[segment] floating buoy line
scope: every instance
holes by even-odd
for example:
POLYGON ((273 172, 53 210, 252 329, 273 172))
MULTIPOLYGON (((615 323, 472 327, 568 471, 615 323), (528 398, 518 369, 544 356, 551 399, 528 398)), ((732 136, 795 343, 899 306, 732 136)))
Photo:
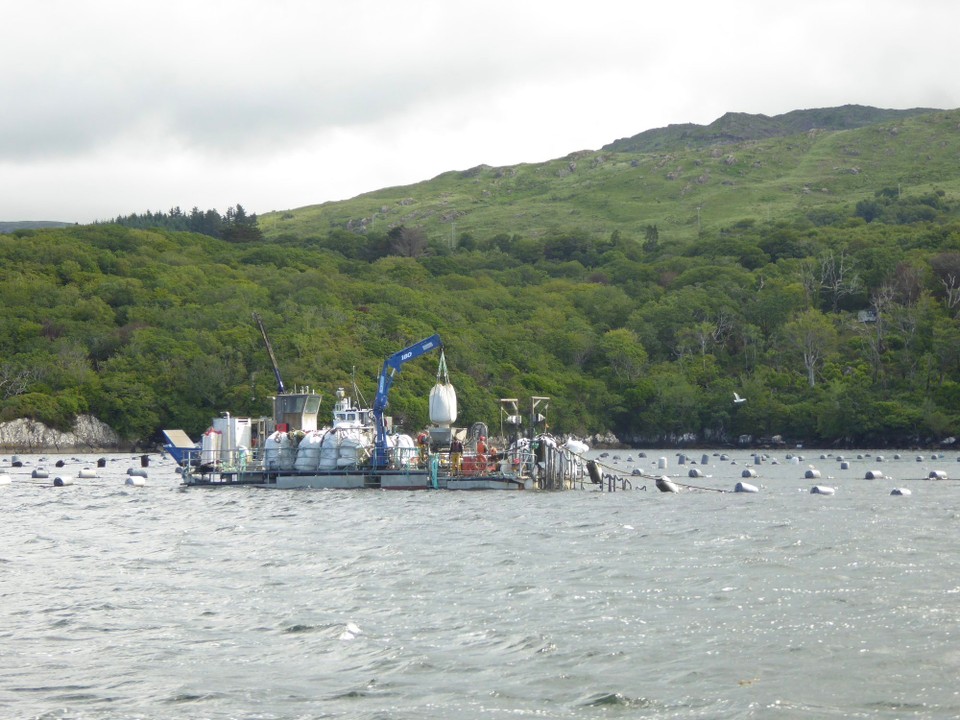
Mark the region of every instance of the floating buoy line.
MULTIPOLYGON (((724 493, 731 492, 730 490, 695 485, 681 482, 665 475, 653 475, 636 469, 628 476, 622 474, 616 467, 603 463, 598 459, 587 460, 581 454, 580 458, 587 461, 589 471, 591 462, 596 468, 603 468, 612 472, 600 474, 598 481, 593 471, 588 472, 594 483, 603 487, 605 480, 608 488, 613 487, 619 482, 621 490, 631 489, 647 491, 647 485, 635 488, 632 487, 633 479, 638 477, 652 482, 662 492, 678 492, 682 489, 724 493)), ((704 477, 698 469, 696 476, 690 471, 689 477, 704 477)))
MULTIPOLYGON (((591 467, 589 474, 594 483, 600 486, 601 490, 647 490, 647 486, 632 487, 636 478, 651 481, 658 490, 665 493, 676 493, 687 490, 722 493, 741 493, 754 494, 760 492, 760 488, 752 483, 740 481, 731 489, 704 486, 682 482, 677 475, 657 475, 634 468, 627 476, 621 468, 602 462, 610 454, 604 451, 598 458, 588 459, 583 455, 576 455, 591 467)), ((837 486, 817 483, 808 489, 810 494, 829 496, 836 495, 837 486)), ((780 464, 777 460, 760 453, 752 453, 751 458, 756 467, 767 461, 774 465, 780 464)), ((821 471, 810 464, 804 472, 804 479, 819 480, 823 476, 821 471)), ((947 472, 933 469, 923 480, 948 480, 947 472)), ((868 470, 863 477, 867 480, 882 479, 893 479, 878 470, 868 470)), ((905 487, 895 487, 889 493, 893 496, 912 496, 911 490, 905 487)), ((690 468, 687 473, 689 478, 714 477, 706 474, 699 468, 690 468)), ((740 476, 745 479, 757 478, 758 474, 754 467, 745 467, 740 476)), ((838 454, 834 459, 838 461, 840 470, 851 470, 850 462, 838 454)), ((788 454, 785 461, 790 464, 799 465, 803 460, 803 456, 788 454)), ((662 457, 657 462, 658 470, 665 470, 668 466, 666 458, 662 457)), ((688 457, 678 452, 678 465, 686 465, 688 457)), ((707 465, 710 459, 703 453, 700 465, 707 465)), ((877 455, 872 458, 876 462, 884 462, 883 455, 877 455)), ((721 461, 731 461, 726 453, 719 455, 721 461)), ((864 460, 872 456, 857 455, 857 460, 864 460)), ((943 455, 934 455, 932 459, 943 459, 943 455)), ((819 459, 826 460, 829 456, 822 454, 819 459)), ((620 455, 614 455, 612 460, 620 460, 620 455)), ((639 457, 646 458, 646 453, 640 452, 639 457)), ((895 454, 894 459, 901 460, 900 454, 895 454)), ((917 462, 923 461, 923 456, 917 456, 917 462)), ((834 476, 827 476, 830 481, 834 476)), ((735 460, 730 464, 737 465, 735 460)))
MULTIPOLYGON (((38 465, 27 473, 25 469, 19 475, 0 469, 0 485, 31 485, 41 487, 66 488, 74 485, 80 480, 102 479, 98 469, 106 467, 107 458, 101 457, 93 463, 75 457, 70 460, 58 459, 53 465, 60 473, 53 477, 46 467, 46 457, 40 457, 38 465), (63 472, 71 462, 81 465, 74 476, 63 472)), ((137 469, 131 467, 126 471, 127 476, 123 483, 127 486, 146 487, 147 470, 145 469, 149 464, 149 455, 139 455, 141 467, 137 469)), ((24 461, 15 455, 11 458, 10 469, 24 468, 24 461)), ((124 458, 113 458, 112 461, 118 461, 124 458)))
MULTIPOLYGON (((762 488, 750 481, 758 477, 758 469, 762 464, 781 465, 776 458, 760 453, 751 453, 740 475, 742 479, 731 489, 684 482, 678 474, 654 473, 634 467, 629 471, 603 461, 610 455, 605 451, 599 457, 587 458, 586 451, 570 453, 585 464, 590 483, 581 487, 586 490, 592 485, 602 491, 648 490, 648 485, 652 485, 660 492, 672 494, 686 491, 757 494, 762 488)), ((106 467, 107 459, 102 457, 92 462, 75 457, 70 460, 60 459, 53 462, 41 456, 34 467, 28 470, 31 461, 24 462, 17 456, 13 456, 8 467, 0 467, 0 486, 19 484, 61 488, 87 484, 79 481, 103 478, 98 469, 106 467), (72 462, 81 467, 72 475, 65 471, 72 462), (56 475, 47 470, 47 462, 59 471, 56 475), (6 470, 24 468, 19 473, 6 470)), ((811 495, 832 496, 839 492, 834 475, 828 475, 811 464, 803 473, 803 478, 818 481, 807 489, 811 495)), ((715 478, 714 474, 707 474, 706 467, 712 461, 705 452, 700 458, 699 467, 684 467, 689 465, 698 466, 697 460, 677 452, 677 463, 690 479, 715 478)), ((855 459, 869 463, 859 477, 865 480, 888 480, 892 485, 898 481, 873 466, 885 462, 883 455, 858 454, 855 459)), ((149 459, 148 455, 139 455, 140 467, 129 467, 121 481, 126 487, 145 487, 147 483, 149 459)), ((907 481, 946 481, 950 479, 946 470, 932 469, 927 475, 907 481)), ((852 470, 850 461, 839 455, 820 455, 820 461, 831 459, 837 462, 840 471, 852 470)), ((894 486, 888 491, 891 496, 908 497, 913 494, 908 487, 894 486)), ((787 464, 798 465, 803 461, 803 456, 788 454, 784 459, 787 464)), ((666 471, 669 464, 665 456, 653 461, 659 471, 666 471)), ((733 466, 738 464, 726 454, 715 453, 714 457, 733 466)), ((943 454, 932 454, 931 460, 944 459, 943 454)), ((113 457, 110 462, 124 461, 127 457, 113 457)), ((633 451, 641 458, 648 458, 645 452, 633 451)), ((621 456, 614 454, 612 460, 619 464, 621 456)), ((916 462, 925 462, 924 456, 916 456, 916 462)), ((897 453, 893 460, 906 460, 897 453)), ((633 462, 632 454, 627 460, 633 462)))

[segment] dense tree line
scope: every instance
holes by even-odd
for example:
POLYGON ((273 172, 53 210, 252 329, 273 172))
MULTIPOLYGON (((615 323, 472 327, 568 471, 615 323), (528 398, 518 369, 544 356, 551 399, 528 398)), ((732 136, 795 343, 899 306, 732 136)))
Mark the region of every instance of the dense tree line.
MULTIPOLYGON (((250 312, 263 316, 288 385, 310 384, 329 394, 355 378, 370 399, 382 358, 412 342, 440 332, 465 422, 499 423, 498 397, 552 396, 549 423, 556 431, 583 434, 611 430, 627 441, 654 444, 687 440, 717 444, 776 437, 809 444, 905 445, 941 441, 960 433, 960 224, 955 220, 956 202, 944 194, 914 198, 877 194, 878 213, 859 205, 788 221, 745 221, 704 233, 695 241, 678 244, 651 224, 639 238, 616 231, 599 238, 572 227, 532 237, 498 232, 486 237, 462 236, 453 244, 430 239, 413 227, 358 234, 342 230, 318 237, 232 243, 228 237, 108 224, 16 233, 0 237, 0 297, 6 310, 0 320, 0 419, 30 417, 66 427, 77 412, 94 413, 130 439, 156 440, 162 427, 182 427, 196 436, 218 412, 267 413, 274 376, 250 312), (734 405, 734 391, 749 401, 734 405)), ((427 423, 427 398, 437 370, 426 358, 405 368, 391 395, 390 412, 410 429, 427 423)))
POLYGON ((238 204, 227 209, 223 216, 215 209, 201 210, 195 206, 187 214, 178 206, 166 212, 162 211, 153 212, 148 210, 141 214, 134 213, 118 216, 106 223, 141 229, 163 229, 198 233, 233 242, 254 242, 264 239, 258 226, 256 214, 247 214, 242 205, 238 204))

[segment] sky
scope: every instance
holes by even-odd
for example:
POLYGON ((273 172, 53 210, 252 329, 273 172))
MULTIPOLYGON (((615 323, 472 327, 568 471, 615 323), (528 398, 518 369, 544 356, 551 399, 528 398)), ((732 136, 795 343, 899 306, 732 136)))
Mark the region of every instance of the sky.
POLYGON ((5 31, 0 36, 0 221, 43 220, 85 223, 148 210, 228 208, 240 203, 248 213, 262 213, 345 199, 374 190, 426 180, 450 170, 542 162, 674 123, 708 124, 728 111, 775 115, 797 109, 859 104, 885 108, 960 108, 959 2, 955 0, 676 0, 656 3, 645 0, 139 0, 0 0, 5 31))

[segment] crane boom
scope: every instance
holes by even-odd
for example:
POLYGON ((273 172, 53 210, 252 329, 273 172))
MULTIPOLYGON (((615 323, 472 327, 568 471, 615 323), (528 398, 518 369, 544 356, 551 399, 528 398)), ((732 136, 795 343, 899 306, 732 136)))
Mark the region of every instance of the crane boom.
POLYGON ((277 384, 278 394, 282 395, 285 394, 285 389, 280 372, 276 358, 259 313, 253 312, 253 317, 258 326, 263 339, 272 364, 277 384))
POLYGON ((402 369, 404 364, 442 346, 441 340, 438 334, 434 335, 389 356, 384 362, 378 381, 378 386, 373 408, 376 428, 375 450, 373 460, 374 468, 384 468, 388 463, 387 451, 386 430, 384 412, 387 406, 389 391, 392 386, 394 374, 402 369))

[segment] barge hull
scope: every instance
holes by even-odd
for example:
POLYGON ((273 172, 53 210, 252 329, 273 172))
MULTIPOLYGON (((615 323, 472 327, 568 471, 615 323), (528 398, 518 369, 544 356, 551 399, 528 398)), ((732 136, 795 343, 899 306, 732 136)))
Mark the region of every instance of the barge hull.
POLYGON ((429 472, 410 472, 399 470, 385 470, 375 473, 368 470, 321 472, 255 471, 230 471, 215 473, 185 474, 184 485, 199 487, 235 487, 239 486, 282 489, 340 489, 425 490, 434 489, 457 490, 522 490, 529 487, 529 481, 519 477, 499 475, 457 476, 439 476, 434 480, 429 472))

